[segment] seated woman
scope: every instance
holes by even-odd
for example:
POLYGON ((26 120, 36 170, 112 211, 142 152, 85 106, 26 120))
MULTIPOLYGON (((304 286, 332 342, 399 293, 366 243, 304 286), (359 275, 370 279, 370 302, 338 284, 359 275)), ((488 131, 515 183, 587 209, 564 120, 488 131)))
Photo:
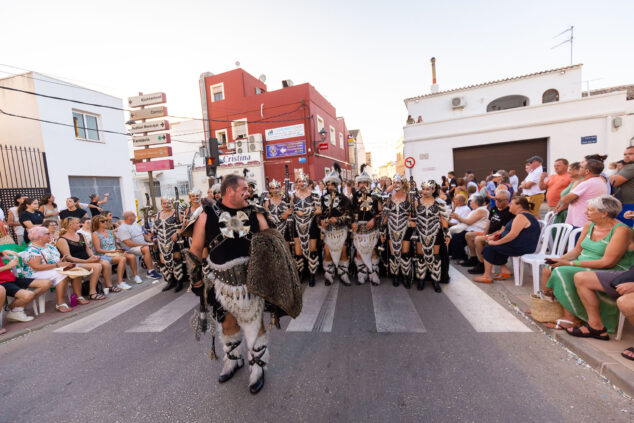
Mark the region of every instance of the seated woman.
POLYGON ((83 216, 85 217, 80 218, 80 229, 76 232, 83 236, 87 243, 89 248, 93 252, 95 252, 92 242, 91 224, 91 218, 87 216, 83 216))
MULTIPOLYGON (((60 254, 56 247, 51 243, 51 234, 48 228, 40 227, 33 227, 28 231, 28 235, 31 242, 26 251, 21 254, 25 265, 23 269, 25 276, 29 278, 44 279, 51 281, 52 285, 55 289, 57 301, 56 306, 56 310, 65 313, 73 310, 65 302, 66 292, 68 284, 68 277, 54 269, 67 266, 72 263, 60 260, 60 254)), ((47 222, 54 224, 57 222, 51 221, 47 222)))
MULTIPOLYGON (((93 254, 90 250, 83 236, 77 232, 80 226, 78 218, 70 217, 62 220, 62 227, 60 231, 60 237, 57 242, 57 247, 65 260, 74 263, 78 266, 92 271, 89 284, 89 299, 94 300, 104 300, 105 296, 96 292, 97 284, 103 269, 104 272, 104 279, 106 287, 111 288, 111 268, 110 263, 93 254)), ((75 284, 73 282, 73 290, 80 304, 85 304, 89 302, 81 297, 81 290, 77 291, 75 284)))
POLYGON ((609 339, 608 332, 614 332, 617 326, 619 313, 614 301, 607 300, 605 292, 599 293, 598 310, 600 318, 595 315, 590 325, 588 312, 579 296, 575 284, 576 275, 580 272, 592 269, 617 270, 624 271, 634 264, 634 254, 627 249, 632 241, 632 232, 630 228, 616 219, 621 210, 621 203, 613 196, 601 196, 588 201, 586 211, 588 222, 584 227, 575 248, 553 262, 550 266, 552 270, 546 286, 553 290, 554 295, 564 308, 564 315, 558 323, 559 328, 565 329, 573 336, 591 337, 604 340, 609 339), (573 328, 575 317, 587 322, 573 328))
POLYGON ((488 241, 488 245, 482 250, 482 254, 484 261, 484 274, 474 279, 475 282, 488 283, 492 283, 494 279, 499 280, 508 278, 512 276, 510 269, 506 265, 508 258, 518 256, 535 252, 541 232, 541 228, 539 223, 529 210, 532 205, 523 197, 514 197, 509 205, 509 211, 515 216, 504 227, 499 239, 488 241), (494 277, 492 273, 493 264, 501 266, 500 273, 494 277))
POLYGON ((44 220, 43 224, 42 222, 42 227, 46 228, 49 232, 50 236, 49 243, 55 245, 57 241, 58 237, 58 232, 59 226, 57 222, 53 220, 44 220))
POLYGON ((451 213, 450 217, 460 222, 450 230, 451 238, 449 246, 449 253, 453 259, 461 259, 460 264, 466 264, 468 260, 465 250, 467 245, 465 235, 471 231, 484 233, 489 223, 489 211, 485 203, 485 199, 481 195, 475 194, 469 199, 469 207, 473 210, 464 218, 457 213, 451 213))
POLYGON ((130 266, 134 274, 137 274, 136 259, 134 255, 129 253, 125 253, 117 256, 109 256, 105 254, 118 252, 123 253, 123 250, 117 249, 115 238, 113 231, 105 228, 108 222, 104 215, 98 215, 92 218, 91 229, 92 243, 94 251, 104 260, 108 261, 113 265, 117 265, 117 288, 112 288, 113 292, 117 292, 121 289, 126 290, 132 289, 130 285, 122 281, 126 267, 126 261, 130 266))

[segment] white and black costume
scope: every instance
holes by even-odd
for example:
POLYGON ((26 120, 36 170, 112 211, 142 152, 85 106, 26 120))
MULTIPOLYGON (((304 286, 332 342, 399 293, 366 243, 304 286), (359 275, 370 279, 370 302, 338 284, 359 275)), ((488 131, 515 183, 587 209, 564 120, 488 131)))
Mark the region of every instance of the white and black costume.
MULTIPOLYGON (((292 242, 289 225, 289 218, 284 218, 283 215, 290 207, 290 203, 283 198, 280 194, 278 203, 272 196, 265 201, 265 206, 269 213, 269 217, 274 223, 276 228, 283 236, 287 242, 292 242)), ((279 190, 281 188, 281 184, 274 179, 269 184, 269 188, 275 188, 279 190)))
POLYGON ((374 286, 380 284, 379 271, 379 259, 375 252, 375 248, 377 244, 379 236, 379 226, 376 218, 379 213, 379 200, 368 193, 370 189, 371 178, 364 169, 365 165, 362 165, 361 174, 354 179, 357 184, 357 190, 353 193, 352 200, 353 219, 358 228, 353 233, 353 243, 355 250, 354 258, 357 271, 357 280, 359 284, 363 284, 369 279, 374 286), (366 183, 367 187, 359 187, 359 183, 366 183), (372 221, 371 228, 366 227, 372 221))
POLYGON ((178 210, 174 210, 171 216, 164 219, 161 217, 162 213, 158 213, 153 226, 153 230, 156 235, 159 252, 163 260, 159 263, 162 275, 169 284, 162 290, 165 291, 174 288, 176 293, 182 290, 185 276, 185 267, 182 258, 176 259, 173 254, 180 251, 180 245, 177 238, 177 242, 172 241, 172 237, 181 227, 181 222, 178 214, 178 210))
MULTIPOLYGON (((319 196, 315 193, 309 193, 307 197, 303 198, 299 196, 299 192, 296 192, 291 199, 293 211, 292 218, 292 223, 293 227, 289 229, 293 232, 293 236, 298 238, 300 243, 301 255, 296 255, 295 260, 299 274, 302 275, 305 268, 305 260, 306 260, 309 273, 309 285, 314 287, 315 275, 318 271, 319 263, 319 256, 317 251, 310 251, 310 240, 315 240, 319 239, 320 235, 319 229, 315 217, 315 213, 316 209, 319 205, 319 196), (302 216, 298 215, 298 211, 302 213, 302 216)), ((300 178, 306 177, 302 175, 300 178)))

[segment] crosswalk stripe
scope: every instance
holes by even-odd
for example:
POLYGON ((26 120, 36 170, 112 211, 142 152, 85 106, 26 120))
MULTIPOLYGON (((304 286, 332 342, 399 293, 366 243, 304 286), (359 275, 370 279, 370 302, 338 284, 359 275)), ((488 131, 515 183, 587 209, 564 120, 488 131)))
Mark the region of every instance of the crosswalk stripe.
POLYGON ((447 285, 443 285, 443 291, 449 299, 469 322, 477 332, 532 332, 529 328, 510 312, 494 300, 486 293, 461 273, 451 265, 449 273, 452 281, 447 285))
POLYGON ((371 290, 374 309, 376 328, 377 332, 395 332, 400 333, 404 332, 421 333, 427 332, 418 313, 406 289, 396 289, 386 282, 378 286, 372 285, 371 290))
POLYGON ((334 320, 334 316, 337 296, 340 284, 336 283, 330 286, 320 284, 314 287, 309 287, 304 290, 302 302, 302 311, 298 317, 290 322, 286 330, 288 332, 310 332, 314 331, 321 332, 331 332, 334 320))
POLYGON ((200 303, 198 297, 190 293, 186 293, 161 308, 157 311, 153 313, 145 319, 138 325, 130 329, 126 330, 126 332, 161 332, 180 318, 186 313, 192 310, 195 305, 200 303))
POLYGON ((89 332, 113 319, 145 301, 160 293, 165 284, 165 282, 148 289, 140 293, 98 311, 54 331, 57 333, 85 333, 89 332))

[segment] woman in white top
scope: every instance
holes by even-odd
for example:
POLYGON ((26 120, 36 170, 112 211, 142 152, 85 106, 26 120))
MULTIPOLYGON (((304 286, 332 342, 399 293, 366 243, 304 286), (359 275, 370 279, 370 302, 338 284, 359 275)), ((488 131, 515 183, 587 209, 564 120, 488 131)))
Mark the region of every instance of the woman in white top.
POLYGON ((14 207, 9 208, 7 219, 7 225, 12 228, 16 236, 18 245, 22 245, 24 241, 24 228, 21 224, 19 220, 19 216, 18 209, 19 205, 28 197, 23 194, 17 194, 14 198, 14 207))
POLYGON ((49 193, 45 193, 40 202, 39 210, 44 216, 45 221, 50 220, 57 222, 58 226, 60 221, 59 215, 59 211, 55 202, 55 197, 49 193))
POLYGON ((455 212, 450 215, 450 217, 457 220, 460 224, 466 225, 466 229, 458 233, 452 233, 452 237, 450 243, 450 254, 452 258, 465 262, 468 258, 465 251, 466 244, 465 235, 468 232, 485 232, 487 228, 488 222, 489 212, 486 206, 484 197, 474 193, 469 201, 469 205, 472 210, 466 217, 462 217, 455 212))

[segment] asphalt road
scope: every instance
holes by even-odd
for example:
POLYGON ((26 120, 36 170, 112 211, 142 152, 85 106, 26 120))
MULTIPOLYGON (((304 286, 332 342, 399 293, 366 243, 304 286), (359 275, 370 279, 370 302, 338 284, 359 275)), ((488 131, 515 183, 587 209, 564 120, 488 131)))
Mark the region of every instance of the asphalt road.
POLYGON ((90 315, 82 315, 0 345, 0 422, 248 422, 329 422, 422 421, 445 422, 469 421, 488 422, 630 422, 634 420, 634 403, 546 336, 504 305, 497 302, 469 282, 455 278, 441 295, 428 288, 421 292, 392 287, 387 280, 379 289, 368 286, 306 288, 304 313, 289 326, 290 319, 284 317, 282 330, 274 330, 270 337, 270 361, 264 389, 255 397, 248 392, 248 372, 243 368, 224 386, 216 382, 222 362, 208 360, 209 337, 197 344, 188 323, 195 300, 192 293, 159 293, 156 285, 90 315))

